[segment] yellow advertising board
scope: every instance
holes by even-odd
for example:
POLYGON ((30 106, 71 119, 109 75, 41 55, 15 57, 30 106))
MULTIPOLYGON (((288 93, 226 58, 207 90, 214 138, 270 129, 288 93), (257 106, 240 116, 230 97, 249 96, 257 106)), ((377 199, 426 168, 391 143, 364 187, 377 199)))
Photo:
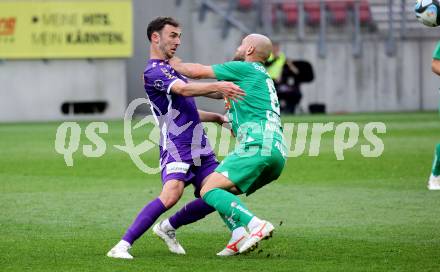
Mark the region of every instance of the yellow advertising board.
POLYGON ((132 4, 130 0, 102 0, 80 1, 0 1, 0 59, 58 58, 109 58, 130 57, 132 53, 132 4))

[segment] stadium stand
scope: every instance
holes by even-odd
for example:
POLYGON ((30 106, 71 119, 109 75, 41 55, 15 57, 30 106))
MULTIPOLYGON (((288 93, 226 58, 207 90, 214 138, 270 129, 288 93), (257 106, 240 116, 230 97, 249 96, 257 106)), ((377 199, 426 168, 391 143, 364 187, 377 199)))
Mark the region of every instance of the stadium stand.
POLYGON ((320 2, 311 2, 308 1, 304 2, 304 9, 306 13, 307 23, 312 26, 316 26, 318 25, 320 21, 321 11, 320 2))
POLYGON ((360 21, 362 24, 366 24, 370 23, 372 18, 371 13, 369 2, 365 0, 366 1, 361 1, 360 4, 359 8, 360 14, 359 12, 360 21))
POLYGON ((241 10, 245 11, 251 9, 253 6, 253 1, 251 0, 239 0, 238 3, 238 8, 241 10))
POLYGON ((347 22, 348 18, 348 11, 347 2, 332 1, 327 3, 327 6, 330 13, 331 19, 333 24, 338 25, 344 24, 347 22))
MULTIPOLYGON (((284 3, 281 5, 283 13, 284 13, 285 17, 285 25, 288 26, 292 26, 297 24, 299 16, 297 3, 291 2, 293 3, 288 2, 290 3, 284 3)), ((276 13, 272 15, 276 16, 276 13)), ((276 20, 276 18, 273 19, 276 20)))

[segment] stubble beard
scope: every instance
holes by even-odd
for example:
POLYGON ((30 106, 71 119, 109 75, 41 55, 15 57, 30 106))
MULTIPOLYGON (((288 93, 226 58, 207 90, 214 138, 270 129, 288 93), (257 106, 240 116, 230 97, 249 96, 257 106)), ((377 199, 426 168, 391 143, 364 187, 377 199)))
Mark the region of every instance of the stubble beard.
POLYGON ((244 61, 245 60, 244 57, 237 54, 233 57, 234 62, 235 61, 244 61))
POLYGON ((160 43, 159 48, 163 55, 166 59, 171 59, 174 55, 174 54, 166 50, 166 45, 162 44, 161 45, 160 43))

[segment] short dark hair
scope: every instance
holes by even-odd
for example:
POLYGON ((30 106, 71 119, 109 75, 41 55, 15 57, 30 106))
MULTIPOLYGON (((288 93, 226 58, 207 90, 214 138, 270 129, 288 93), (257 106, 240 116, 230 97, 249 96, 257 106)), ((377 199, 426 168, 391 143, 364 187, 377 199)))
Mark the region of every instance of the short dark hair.
POLYGON ((148 24, 147 31, 147 37, 150 42, 151 42, 151 37, 154 31, 155 32, 161 32, 163 28, 167 25, 170 25, 175 27, 179 27, 179 24, 174 18, 170 17, 158 17, 152 21, 148 24))

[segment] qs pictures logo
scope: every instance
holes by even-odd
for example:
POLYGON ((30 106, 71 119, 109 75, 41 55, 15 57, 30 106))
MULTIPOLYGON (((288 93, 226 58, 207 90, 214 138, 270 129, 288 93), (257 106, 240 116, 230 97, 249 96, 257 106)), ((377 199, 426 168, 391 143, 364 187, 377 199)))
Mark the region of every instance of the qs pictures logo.
MULTIPOLYGON (((127 153, 138 168, 145 173, 150 174, 155 174, 160 172, 160 166, 154 167, 150 167, 142 160, 141 155, 145 153, 159 145, 159 137, 160 133, 157 127, 155 118, 151 115, 147 116, 137 123, 133 125, 132 123, 135 110, 142 104, 149 104, 148 100, 143 98, 139 98, 130 103, 125 114, 124 121, 124 137, 125 145, 114 145, 115 148, 127 153), (141 144, 135 144, 132 133, 132 131, 151 123, 155 127, 141 144)), ((56 152, 63 155, 67 166, 72 167, 74 163, 73 154, 80 148, 80 140, 82 132, 80 125, 76 122, 63 122, 58 128, 56 133, 55 146, 56 152)), ((107 124, 103 122, 92 122, 85 128, 85 136, 94 145, 83 145, 83 154, 87 157, 100 157, 105 154, 107 147, 106 143, 99 134, 107 134, 109 130, 107 124)))
MULTIPOLYGON (((169 136, 177 137, 184 132, 192 135, 191 148, 191 156, 195 165, 199 166, 201 156, 211 153, 215 149, 220 128, 220 136, 218 143, 218 155, 225 156, 230 152, 230 130, 208 122, 204 127, 201 123, 191 127, 193 121, 179 125, 175 122, 180 114, 178 110, 170 109, 163 114, 145 98, 138 98, 130 103, 125 113, 124 120, 124 145, 113 145, 113 147, 128 154, 133 163, 143 172, 149 174, 158 174, 161 169, 161 162, 156 166, 150 166, 146 164, 144 154, 159 147, 163 150, 177 162, 181 162, 179 147, 169 136), (146 116, 139 121, 133 122, 135 110, 140 106, 148 103, 153 114, 146 116), (141 142, 135 140, 132 132, 145 126, 154 127, 147 135, 143 135, 141 142), (211 144, 202 144, 209 134, 211 144), (207 133, 202 132, 205 128, 207 133)), ((279 142, 272 144, 276 132, 268 122, 263 128, 259 123, 246 122, 237 127, 238 139, 247 139, 242 141, 237 140, 234 148, 240 156, 248 157, 260 152, 258 148, 243 149, 242 144, 252 138, 248 133, 263 133, 263 148, 261 152, 261 156, 270 156, 272 146, 277 149, 286 157, 298 157, 304 155, 315 157, 320 156, 321 144, 324 134, 330 133, 333 139, 324 139, 328 142, 332 142, 336 160, 345 160, 345 152, 357 147, 364 158, 377 158, 383 154, 385 147, 380 135, 387 133, 386 125, 381 122, 371 122, 361 126, 354 122, 344 122, 336 124, 332 122, 326 123, 283 123, 283 134, 279 137, 284 138, 284 143, 279 142), (294 127, 296 127, 296 135, 294 135, 294 127)), ((78 122, 64 122, 57 128, 55 143, 55 151, 63 156, 67 166, 72 167, 74 163, 73 155, 80 147, 82 130, 78 122)), ((82 149, 83 156, 96 158, 105 155, 107 144, 99 134, 107 134, 110 130, 105 122, 93 122, 88 124, 84 132, 91 144, 83 144, 82 149)))

